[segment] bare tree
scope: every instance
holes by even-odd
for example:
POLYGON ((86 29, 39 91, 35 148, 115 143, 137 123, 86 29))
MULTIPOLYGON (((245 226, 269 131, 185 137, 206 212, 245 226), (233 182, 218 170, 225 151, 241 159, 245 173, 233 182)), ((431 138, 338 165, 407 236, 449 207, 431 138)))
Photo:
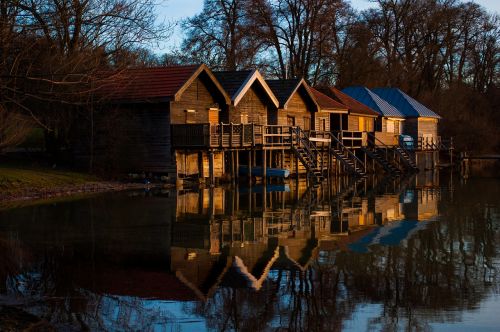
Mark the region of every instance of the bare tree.
POLYGON ((196 62, 204 62, 216 69, 229 70, 244 69, 254 64, 255 56, 259 48, 259 41, 254 38, 253 34, 255 27, 251 27, 247 22, 246 5, 247 1, 239 0, 205 0, 203 12, 181 23, 187 31, 187 37, 184 41, 182 49, 186 51, 191 59, 196 62))
POLYGON ((37 125, 45 129, 47 143, 46 147, 56 153, 59 148, 68 144, 67 137, 76 114, 81 110, 85 112, 93 108, 88 106, 94 103, 94 92, 99 88, 101 76, 96 74, 106 69, 130 65, 132 57, 122 55, 140 51, 139 47, 153 44, 167 37, 171 31, 171 25, 156 25, 155 4, 154 0, 78 0, 72 1, 50 0, 30 0, 10 1, 0 1, 0 58, 2 66, 0 70, 0 102, 7 112, 15 109, 22 110, 24 114, 31 117, 37 125))

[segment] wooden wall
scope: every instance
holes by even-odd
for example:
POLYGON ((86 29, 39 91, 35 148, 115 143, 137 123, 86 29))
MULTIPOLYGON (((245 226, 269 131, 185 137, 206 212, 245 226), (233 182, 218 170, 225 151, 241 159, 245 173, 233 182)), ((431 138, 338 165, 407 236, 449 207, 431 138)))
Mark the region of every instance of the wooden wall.
MULTIPOLYGON (((121 105, 100 110, 95 113, 93 159, 94 170, 110 173, 117 172, 142 172, 175 173, 175 161, 172 157, 171 146, 169 107, 168 103, 152 104, 121 105)), ((75 128, 79 128, 75 135, 74 149, 73 153, 78 166, 89 166, 91 155, 90 140, 90 125, 83 118, 75 128)))
POLYGON ((346 130, 353 131, 359 131, 359 119, 360 117, 356 115, 349 115, 348 118, 348 129, 346 130))
POLYGON ((394 129, 395 130, 390 132, 392 133, 399 134, 403 132, 399 129, 401 128, 399 127, 404 128, 404 121, 395 120, 384 118, 382 118, 382 126, 381 131, 384 132, 388 132, 388 128, 390 125, 388 126, 388 124, 392 122, 392 124, 394 129), (402 123, 403 123, 403 125, 399 125, 402 123))
POLYGON ((404 123, 404 134, 411 135, 416 141, 420 137, 427 135, 432 135, 432 137, 437 138, 438 136, 438 120, 433 118, 408 118, 404 123))
POLYGON ((375 118, 371 117, 367 117, 360 115, 353 115, 349 114, 348 119, 347 130, 352 131, 363 131, 374 132, 375 130, 375 118))
POLYGON ((438 135, 438 120, 433 118, 419 118, 418 121, 418 128, 419 136, 432 135, 433 138, 436 139, 438 135))
POLYGON ((222 100, 218 93, 214 93, 214 87, 212 82, 207 78, 200 75, 183 93, 179 101, 174 101, 170 102, 171 118, 171 123, 174 124, 197 123, 209 123, 209 109, 214 107, 217 108, 225 109, 224 100, 222 100), (190 113, 186 112, 186 110, 193 110, 196 112, 190 113))
POLYGON ((314 126, 316 131, 330 131, 330 113, 324 112, 317 112, 315 113, 314 114, 314 126))
POLYGON ((290 100, 286 109, 280 109, 278 112, 278 125, 288 125, 288 117, 292 117, 295 118, 295 125, 300 127, 305 130, 308 130, 312 129, 312 109, 308 105, 305 99, 298 90, 293 95, 290 100), (305 128, 304 123, 309 120, 310 128, 305 128))
POLYGON ((241 99, 237 105, 231 108, 229 112, 229 122, 236 123, 254 123, 268 125, 268 108, 271 109, 275 107, 268 100, 263 93, 263 92, 255 82, 241 99))

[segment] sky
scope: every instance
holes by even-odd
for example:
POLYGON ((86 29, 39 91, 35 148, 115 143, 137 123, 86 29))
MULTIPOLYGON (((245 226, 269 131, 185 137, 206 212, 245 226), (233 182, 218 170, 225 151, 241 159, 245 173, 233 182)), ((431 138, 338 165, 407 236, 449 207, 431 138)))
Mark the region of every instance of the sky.
MULTIPOLYGON (((158 18, 160 21, 171 22, 180 20, 194 15, 202 11, 203 5, 203 0, 163 0, 158 7, 158 18)), ((161 46, 157 50, 158 53, 164 53, 172 47, 179 47, 183 37, 181 29, 177 27, 173 35, 168 42, 161 46)), ((488 11, 500 14, 500 0, 472 0, 475 2, 480 4, 488 10, 488 11)), ((374 6, 374 3, 369 0, 350 0, 351 3, 354 8, 361 10, 369 8, 374 6)))

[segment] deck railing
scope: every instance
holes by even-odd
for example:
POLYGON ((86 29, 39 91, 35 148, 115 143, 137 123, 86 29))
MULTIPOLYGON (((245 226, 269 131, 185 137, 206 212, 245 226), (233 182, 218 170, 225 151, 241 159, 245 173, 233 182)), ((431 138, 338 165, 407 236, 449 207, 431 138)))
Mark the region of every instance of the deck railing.
POLYGON ((219 124, 177 124, 171 125, 172 139, 172 146, 179 148, 196 148, 200 147, 213 148, 240 148, 251 147, 257 145, 263 145, 273 147, 287 146, 292 144, 291 126, 247 124, 227 124, 221 123, 219 124))
POLYGON ((445 150, 449 148, 445 146, 445 141, 442 140, 440 136, 436 137, 418 137, 416 148, 418 150, 445 150))
POLYGON ((334 134, 342 143, 345 147, 352 148, 359 148, 367 145, 367 133, 362 131, 350 131, 342 130, 344 131, 339 131, 334 133, 334 134))

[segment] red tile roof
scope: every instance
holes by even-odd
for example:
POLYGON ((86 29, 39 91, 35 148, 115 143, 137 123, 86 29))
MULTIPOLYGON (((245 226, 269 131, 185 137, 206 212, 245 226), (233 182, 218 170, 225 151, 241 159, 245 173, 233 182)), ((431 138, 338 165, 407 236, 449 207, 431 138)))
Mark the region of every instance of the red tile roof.
POLYGON ((344 105, 348 108, 350 113, 362 115, 375 116, 379 116, 379 114, 375 111, 369 107, 359 102, 353 98, 337 89, 334 87, 317 87, 316 89, 325 94, 331 98, 344 105))
POLYGON ((333 99, 321 92, 313 88, 310 88, 310 89, 314 96, 316 100, 316 101, 322 110, 331 110, 344 111, 348 110, 348 107, 337 101, 333 99))
POLYGON ((166 67, 144 68, 126 69, 122 71, 111 74, 108 80, 99 91, 100 96, 113 100, 143 100, 159 98, 173 98, 176 94, 198 69, 202 65, 187 65, 185 66, 172 66, 166 67))

